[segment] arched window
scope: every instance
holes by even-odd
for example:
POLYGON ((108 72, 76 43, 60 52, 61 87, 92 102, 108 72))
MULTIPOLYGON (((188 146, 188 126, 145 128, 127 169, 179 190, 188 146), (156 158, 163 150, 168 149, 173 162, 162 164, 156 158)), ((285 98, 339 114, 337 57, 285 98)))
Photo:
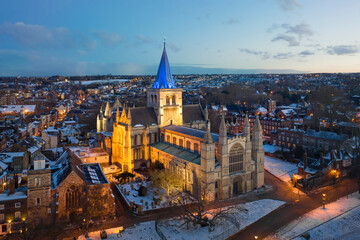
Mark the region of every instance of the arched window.
POLYGON ((196 143, 194 143, 194 152, 199 153, 199 145, 196 143))
POLYGON ((155 96, 151 95, 151 103, 154 103, 154 97, 155 96))
POLYGON ((176 141, 176 137, 173 137, 173 143, 175 146, 177 142, 176 141))
POLYGON ((75 186, 73 185, 69 187, 66 192, 66 208, 78 208, 80 205, 80 193, 81 191, 75 186))
POLYGON ((154 103, 157 103, 157 95, 154 95, 154 103))
POLYGON ((166 96, 166 105, 170 105, 170 97, 168 96, 166 96))
POLYGON ((183 147, 183 139, 179 139, 179 146, 182 147, 183 147))
POLYGON ((172 105, 176 105, 176 96, 174 94, 172 97, 172 105))
POLYGON ((170 135, 167 135, 166 139, 168 140, 165 140, 169 143, 171 143, 170 139, 170 135))
POLYGON ((191 145, 190 141, 187 141, 186 144, 186 148, 189 150, 191 150, 191 145))
POLYGON ((243 170, 243 149, 239 143, 236 143, 231 149, 229 153, 229 172, 230 174, 239 172, 243 170))

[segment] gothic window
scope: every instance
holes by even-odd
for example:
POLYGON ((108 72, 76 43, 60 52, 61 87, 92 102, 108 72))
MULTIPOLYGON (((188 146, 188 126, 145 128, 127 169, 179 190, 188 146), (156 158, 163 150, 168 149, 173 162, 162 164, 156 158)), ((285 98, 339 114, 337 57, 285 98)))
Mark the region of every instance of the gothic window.
POLYGON ((176 105, 176 96, 174 94, 172 97, 172 105, 176 105))
POLYGON ((187 141, 186 144, 186 148, 189 150, 191 150, 191 145, 190 141, 187 141))
POLYGON ((66 192, 66 208, 78 208, 80 205, 80 193, 81 191, 75 186, 73 185, 69 187, 66 192))
POLYGON ((199 153, 199 145, 196 143, 194 143, 194 151, 198 153, 199 153))
POLYGON ((183 147, 183 139, 179 139, 179 146, 182 147, 183 147))
POLYGON ((168 96, 166 96, 166 105, 170 105, 170 97, 168 96))
POLYGON ((231 149, 229 155, 229 172, 230 174, 239 172, 243 170, 243 149, 239 143, 236 143, 231 149))

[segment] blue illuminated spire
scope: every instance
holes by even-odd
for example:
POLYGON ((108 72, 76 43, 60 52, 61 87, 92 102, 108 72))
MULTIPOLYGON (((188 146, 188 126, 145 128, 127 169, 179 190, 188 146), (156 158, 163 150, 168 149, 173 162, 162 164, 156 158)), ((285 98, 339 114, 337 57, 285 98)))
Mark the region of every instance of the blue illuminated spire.
POLYGON ((163 52, 159 66, 157 74, 153 88, 159 89, 162 88, 175 88, 175 84, 171 73, 169 64, 166 52, 165 42, 164 40, 164 45, 163 52))

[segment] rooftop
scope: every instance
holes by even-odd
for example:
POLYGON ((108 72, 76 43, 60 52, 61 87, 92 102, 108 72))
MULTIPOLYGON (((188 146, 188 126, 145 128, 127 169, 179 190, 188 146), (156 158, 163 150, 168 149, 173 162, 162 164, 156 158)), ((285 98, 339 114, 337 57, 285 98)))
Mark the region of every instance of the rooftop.
POLYGON ((192 152, 190 151, 168 143, 164 142, 160 142, 153 145, 151 146, 161 151, 168 153, 177 157, 193 163, 199 165, 201 164, 201 158, 199 153, 192 152))

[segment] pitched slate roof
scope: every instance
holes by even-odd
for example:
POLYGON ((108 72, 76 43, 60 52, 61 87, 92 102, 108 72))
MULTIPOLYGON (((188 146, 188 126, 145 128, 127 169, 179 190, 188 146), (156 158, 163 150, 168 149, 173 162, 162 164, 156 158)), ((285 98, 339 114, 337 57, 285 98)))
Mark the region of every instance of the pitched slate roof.
POLYGON ((147 126, 155 124, 156 125, 158 124, 157 119, 157 117, 155 113, 154 108, 150 107, 138 107, 136 108, 130 108, 131 121, 131 125, 133 126, 140 125, 147 126))
POLYGON ((195 104, 193 105, 183 105, 183 122, 186 123, 190 123, 196 121, 204 121, 205 119, 205 117, 202 112, 200 104, 195 104))
POLYGON ((177 157, 193 163, 199 165, 201 164, 201 159, 200 154, 193 152, 187 150, 171 144, 164 142, 161 142, 154 144, 151 146, 161 151, 168 153, 177 157))
MULTIPOLYGON (((180 126, 171 125, 169 126, 164 127, 165 129, 183 134, 195 137, 202 139, 204 139, 205 134, 206 132, 202 130, 180 126)), ((214 142, 218 142, 219 140, 219 135, 214 133, 211 133, 211 136, 214 142)))

